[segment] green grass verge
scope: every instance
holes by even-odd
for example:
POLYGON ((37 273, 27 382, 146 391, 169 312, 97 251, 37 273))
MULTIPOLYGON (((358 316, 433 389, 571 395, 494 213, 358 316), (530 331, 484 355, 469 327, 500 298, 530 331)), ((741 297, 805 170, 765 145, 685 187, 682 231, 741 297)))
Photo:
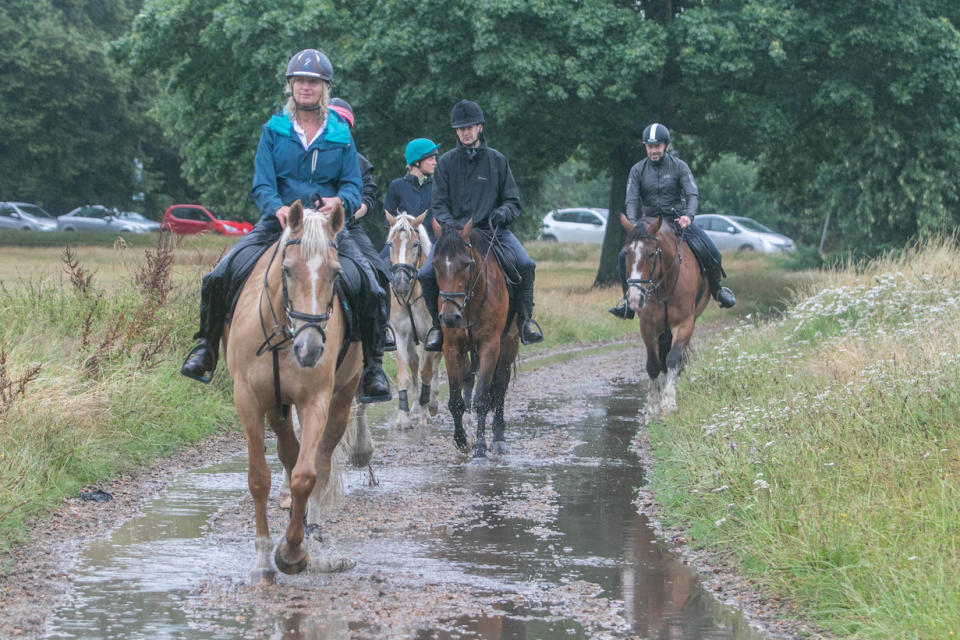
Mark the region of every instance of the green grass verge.
MULTIPOLYGON (((225 430, 237 430, 229 376, 222 365, 211 386, 200 385, 177 375, 197 322, 200 277, 235 239, 209 236, 177 238, 169 271, 158 268, 157 235, 129 236, 145 242, 143 249, 116 251, 113 234, 22 234, 15 237, 41 239, 50 244, 25 251, 0 253, 0 272, 14 273, 27 256, 55 275, 0 279, 0 390, 0 551, 22 540, 33 523, 85 486, 110 480, 119 472, 140 469, 163 456, 225 430), (72 269, 63 264, 63 237, 94 243, 72 269), (143 272, 149 255, 155 268, 143 272)), ((620 296, 618 288, 593 289, 599 246, 533 243, 529 249, 538 262, 536 315, 548 337, 544 345, 523 348, 526 357, 563 346, 619 339, 639 340, 637 323, 617 320, 605 312, 620 296)), ((802 276, 781 273, 771 262, 762 260, 731 269, 731 283, 741 278, 741 313, 776 310, 802 276), (753 269, 769 275, 748 291, 753 269)), ((384 362, 388 375, 395 375, 395 360, 388 354, 384 362)), ((727 320, 738 316, 711 308, 709 313, 727 320)))
POLYGON ((837 636, 863 638, 950 638, 960 634, 960 395, 960 286, 960 251, 947 243, 841 273, 827 274, 778 320, 762 323, 747 320, 698 351, 678 386, 679 412, 648 427, 656 463, 648 481, 672 523, 688 527, 694 544, 732 552, 745 572, 799 605, 804 613, 837 636))

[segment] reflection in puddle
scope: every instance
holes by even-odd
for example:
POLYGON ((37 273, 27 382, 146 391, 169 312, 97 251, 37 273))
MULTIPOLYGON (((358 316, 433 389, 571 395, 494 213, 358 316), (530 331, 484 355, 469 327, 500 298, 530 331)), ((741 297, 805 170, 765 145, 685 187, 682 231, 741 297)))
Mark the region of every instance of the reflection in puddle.
MULTIPOLYGON (((304 602, 292 602, 282 611, 222 607, 201 621, 186 613, 188 600, 201 598, 205 583, 242 586, 254 556, 248 530, 234 540, 210 535, 209 524, 217 513, 247 499, 246 455, 180 476, 160 497, 106 539, 89 544, 78 560, 70 602, 56 611, 48 633, 50 638, 254 638, 323 640, 348 637, 473 638, 491 639, 621 637, 752 640, 760 637, 741 617, 704 592, 692 570, 667 552, 632 505, 635 488, 645 483, 641 466, 630 448, 644 394, 639 380, 585 381, 576 400, 560 395, 533 403, 510 428, 511 454, 480 470, 472 465, 450 464, 439 477, 413 465, 393 465, 378 471, 380 493, 413 487, 422 492, 455 486, 478 498, 469 523, 464 526, 376 538, 354 544, 359 563, 354 573, 408 574, 414 565, 421 581, 449 585, 452 592, 487 593, 500 604, 477 615, 464 615, 400 636, 304 602), (559 447, 558 443, 573 443, 572 452, 558 457, 535 447, 559 447)), ((374 436, 382 442, 389 436, 382 431, 374 436)))

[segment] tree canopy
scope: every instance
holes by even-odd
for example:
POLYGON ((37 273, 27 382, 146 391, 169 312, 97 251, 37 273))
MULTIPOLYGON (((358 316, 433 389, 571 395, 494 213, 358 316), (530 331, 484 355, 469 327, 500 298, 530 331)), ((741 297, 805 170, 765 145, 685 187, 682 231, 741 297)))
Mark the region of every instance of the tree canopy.
MULTIPOLYGON (((817 242, 824 219, 831 213, 836 249, 901 247, 906 238, 953 228, 960 219, 960 195, 954 176, 960 173, 960 4, 946 0, 670 0, 442 0, 353 0, 262 0, 146 0, 140 9, 138 0, 10 0, 1 9, 0 189, 49 204, 127 199, 135 189, 172 191, 173 147, 185 180, 210 204, 236 215, 256 216, 248 193, 259 126, 283 103, 283 68, 292 53, 311 46, 327 52, 335 67, 334 92, 355 107, 357 147, 375 163, 380 185, 403 173, 402 147, 413 137, 430 137, 449 150, 456 140, 448 121, 450 107, 463 97, 477 101, 485 110, 487 141, 508 156, 526 202, 537 201, 544 176, 573 156, 610 179, 610 211, 622 212, 626 173, 643 154, 636 137, 644 125, 656 120, 670 126, 677 151, 700 179, 720 158, 740 157, 755 174, 757 187, 780 213, 782 230, 808 245, 817 242), (133 183, 133 159, 146 163, 146 181, 133 183), (109 40, 120 38, 110 55, 109 40)), ((609 281, 620 238, 619 225, 611 225, 597 282, 609 281)), ((518 232, 533 235, 541 212, 524 215, 518 232)))

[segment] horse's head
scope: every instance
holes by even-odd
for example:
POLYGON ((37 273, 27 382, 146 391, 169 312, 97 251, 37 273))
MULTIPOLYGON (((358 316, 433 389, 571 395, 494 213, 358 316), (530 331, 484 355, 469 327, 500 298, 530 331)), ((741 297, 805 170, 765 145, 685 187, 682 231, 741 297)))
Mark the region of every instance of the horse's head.
POLYGON ((444 326, 451 328, 463 328, 463 312, 469 302, 472 289, 476 282, 477 274, 476 262, 469 240, 473 225, 472 219, 461 230, 450 226, 443 228, 434 220, 434 229, 438 238, 433 257, 433 264, 439 289, 439 298, 440 304, 439 317, 444 326))
POLYGON ((333 310, 335 282, 340 269, 334 237, 343 226, 345 218, 343 209, 339 204, 327 216, 311 209, 304 210, 299 200, 290 207, 286 228, 280 240, 282 251, 280 270, 287 329, 293 341, 293 350, 298 363, 303 367, 314 367, 323 353, 326 340, 326 325, 333 310))
POLYGON ((664 264, 672 259, 665 260, 665 252, 670 250, 661 240, 662 217, 658 217, 648 224, 641 220, 635 225, 621 212, 621 224, 626 233, 624 252, 628 287, 626 295, 628 304, 631 309, 638 311, 642 308, 652 292, 657 288, 663 279, 664 264))
POLYGON ((404 213, 399 213, 396 217, 385 211, 390 228, 386 242, 390 247, 392 287, 396 295, 402 299, 410 295, 416 282, 417 272, 426 259, 431 249, 431 243, 422 223, 427 214, 427 210, 417 217, 404 213))

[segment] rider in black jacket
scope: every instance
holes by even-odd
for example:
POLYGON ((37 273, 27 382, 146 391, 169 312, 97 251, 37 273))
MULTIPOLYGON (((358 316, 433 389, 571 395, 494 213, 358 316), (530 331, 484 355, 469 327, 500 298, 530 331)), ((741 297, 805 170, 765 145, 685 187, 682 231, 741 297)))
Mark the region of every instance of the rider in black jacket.
MULTIPOLYGON (((532 320, 535 264, 515 236, 506 228, 521 215, 519 190, 505 156, 487 145, 483 137, 484 114, 478 104, 468 100, 461 100, 451 110, 451 125, 458 133, 458 147, 443 154, 438 161, 434 175, 434 185, 431 209, 438 223, 443 226, 453 225, 463 227, 471 218, 475 227, 494 234, 504 250, 504 256, 512 256, 521 279, 517 319, 522 343, 526 345, 542 341, 543 336, 538 324, 532 320)), ((441 351, 443 341, 438 315, 438 301, 439 291, 432 263, 432 253, 418 274, 423 290, 424 300, 434 322, 425 342, 425 351, 441 351)))
MULTIPOLYGON (((692 224, 698 209, 699 197, 698 189, 689 166, 674 155, 666 154, 671 140, 669 132, 662 124, 654 123, 645 128, 642 139, 648 156, 633 166, 629 175, 626 194, 627 217, 634 224, 642 217, 650 218, 662 216, 674 223, 676 229, 680 230, 702 266, 708 278, 712 295, 722 309, 731 307, 737 302, 731 290, 720 285, 723 272, 720 253, 710 238, 697 226, 692 224)), ((615 316, 626 319, 633 318, 634 313, 628 306, 624 297, 619 304, 609 310, 615 316)), ((618 258, 618 274, 624 294, 627 288, 624 250, 620 251, 618 258)))

